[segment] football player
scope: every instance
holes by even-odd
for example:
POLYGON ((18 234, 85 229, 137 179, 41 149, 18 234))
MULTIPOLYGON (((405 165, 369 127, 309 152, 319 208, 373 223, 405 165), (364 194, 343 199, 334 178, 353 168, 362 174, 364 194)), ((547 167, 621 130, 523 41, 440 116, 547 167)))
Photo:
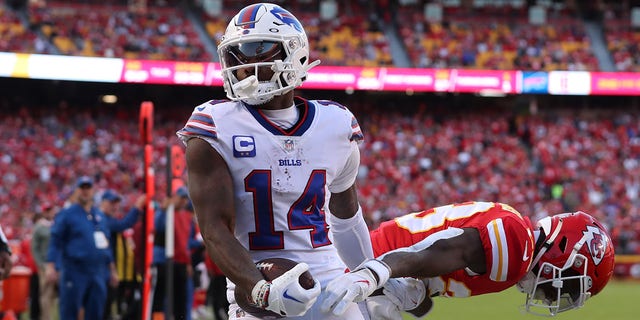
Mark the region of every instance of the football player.
POLYGON ((526 295, 525 308, 528 312, 549 315, 581 307, 588 298, 599 293, 612 276, 614 263, 614 250, 609 236, 603 226, 588 214, 581 212, 559 214, 541 219, 534 227, 528 218, 506 204, 490 202, 469 202, 448 205, 406 215, 384 223, 370 234, 377 259, 369 260, 351 272, 337 278, 328 285, 322 308, 339 315, 347 303, 366 300, 371 319, 400 319, 401 309, 419 317, 429 312, 432 306, 431 297, 464 297, 502 291, 515 285, 526 295))
MULTIPOLYGON (((345 267, 354 268, 373 256, 369 234, 357 197, 355 182, 360 159, 358 144, 363 138, 358 122, 349 110, 336 102, 325 100, 306 100, 294 96, 294 90, 306 79, 308 71, 320 62, 309 60, 309 43, 304 29, 296 17, 278 5, 267 3, 259 3, 245 7, 231 21, 218 48, 225 90, 229 100, 212 100, 196 107, 187 123, 177 134, 186 145, 189 191, 209 255, 229 279, 227 296, 230 302, 230 319, 255 319, 236 305, 233 290, 237 286, 250 293, 253 304, 281 315, 320 319, 344 319, 321 314, 315 302, 324 286, 332 279, 344 273, 345 267), (253 263, 269 257, 281 257, 301 262, 295 268, 270 282, 265 280, 253 263), (317 281, 315 288, 304 290, 296 279, 308 269, 317 281)), ((344 317, 362 319, 362 314, 356 304, 349 304, 344 317)))

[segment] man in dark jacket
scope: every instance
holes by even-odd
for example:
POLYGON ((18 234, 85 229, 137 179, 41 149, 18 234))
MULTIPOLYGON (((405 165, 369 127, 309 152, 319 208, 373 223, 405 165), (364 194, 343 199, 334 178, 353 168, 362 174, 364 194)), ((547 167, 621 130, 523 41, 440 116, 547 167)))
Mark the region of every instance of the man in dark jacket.
POLYGON ((75 203, 57 213, 52 226, 45 275, 48 281, 56 281, 59 277, 60 319, 77 319, 80 309, 84 308, 85 319, 101 319, 104 313, 107 291, 105 278, 113 261, 107 236, 110 232, 105 216, 98 208, 93 205, 93 179, 87 176, 83 176, 76 182, 77 198, 75 203))

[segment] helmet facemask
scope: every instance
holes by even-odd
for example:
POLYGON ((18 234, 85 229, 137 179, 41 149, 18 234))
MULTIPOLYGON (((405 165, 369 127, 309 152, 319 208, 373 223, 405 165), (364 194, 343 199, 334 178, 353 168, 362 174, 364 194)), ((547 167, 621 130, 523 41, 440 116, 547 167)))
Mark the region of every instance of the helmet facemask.
POLYGON ((242 101, 250 105, 260 105, 271 101, 275 96, 284 94, 301 85, 306 78, 308 70, 320 62, 309 63, 309 44, 305 33, 298 20, 285 10, 274 4, 255 4, 244 9, 232 19, 218 48, 222 70, 224 86, 228 98, 234 101, 242 101))
POLYGON ((537 223, 540 230, 539 248, 531 264, 532 270, 516 284, 520 290, 527 295, 524 307, 527 312, 539 315, 553 316, 558 313, 582 307, 587 299, 596 294, 604 287, 611 276, 613 271, 613 248, 605 229, 593 218, 582 212, 562 214, 542 219, 537 223))
POLYGON ((586 257, 577 253, 573 253, 571 259, 567 261, 566 265, 560 268, 546 262, 542 263, 536 272, 532 270, 534 276, 532 285, 527 288, 523 288, 527 294, 525 306, 526 311, 533 314, 547 316, 553 316, 558 313, 582 307, 586 301, 591 295, 588 291, 591 287, 592 282, 590 277, 587 272, 587 268, 586 257), (576 269, 581 269, 581 272, 577 272, 576 269))

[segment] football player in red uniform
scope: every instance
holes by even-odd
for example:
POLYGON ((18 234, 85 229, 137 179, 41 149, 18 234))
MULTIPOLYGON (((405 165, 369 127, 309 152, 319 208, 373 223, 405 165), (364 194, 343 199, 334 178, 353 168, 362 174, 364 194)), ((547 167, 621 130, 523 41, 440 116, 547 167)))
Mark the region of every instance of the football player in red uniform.
POLYGON ((604 226, 588 214, 581 212, 559 214, 542 219, 534 226, 528 218, 506 204, 490 202, 468 202, 448 205, 406 215, 384 223, 370 234, 377 259, 368 260, 356 269, 337 278, 330 283, 324 293, 323 309, 339 315, 346 302, 366 300, 371 319, 401 319, 400 312, 407 311, 420 317, 430 311, 434 296, 463 297, 502 291, 515 285, 526 295, 525 309, 532 313, 551 315, 583 306, 585 300, 601 291, 612 276, 614 263, 614 248, 604 226))

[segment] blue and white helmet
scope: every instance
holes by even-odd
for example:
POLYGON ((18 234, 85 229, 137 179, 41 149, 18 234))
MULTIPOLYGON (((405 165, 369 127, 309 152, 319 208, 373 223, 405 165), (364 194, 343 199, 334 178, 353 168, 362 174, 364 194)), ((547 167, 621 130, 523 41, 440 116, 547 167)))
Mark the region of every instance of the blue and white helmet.
POLYGON ((320 63, 320 61, 309 62, 309 43, 305 32, 299 20, 286 10, 277 5, 269 3, 258 3, 246 7, 233 17, 227 28, 223 38, 218 47, 225 90, 228 98, 235 101, 239 100, 251 105, 258 105, 266 103, 271 100, 274 96, 286 93, 301 85, 306 78, 308 70, 320 63), (252 75, 240 81, 236 75, 238 69, 255 68, 252 75), (259 68, 269 68, 274 74, 268 79, 261 79, 259 75, 259 68))

